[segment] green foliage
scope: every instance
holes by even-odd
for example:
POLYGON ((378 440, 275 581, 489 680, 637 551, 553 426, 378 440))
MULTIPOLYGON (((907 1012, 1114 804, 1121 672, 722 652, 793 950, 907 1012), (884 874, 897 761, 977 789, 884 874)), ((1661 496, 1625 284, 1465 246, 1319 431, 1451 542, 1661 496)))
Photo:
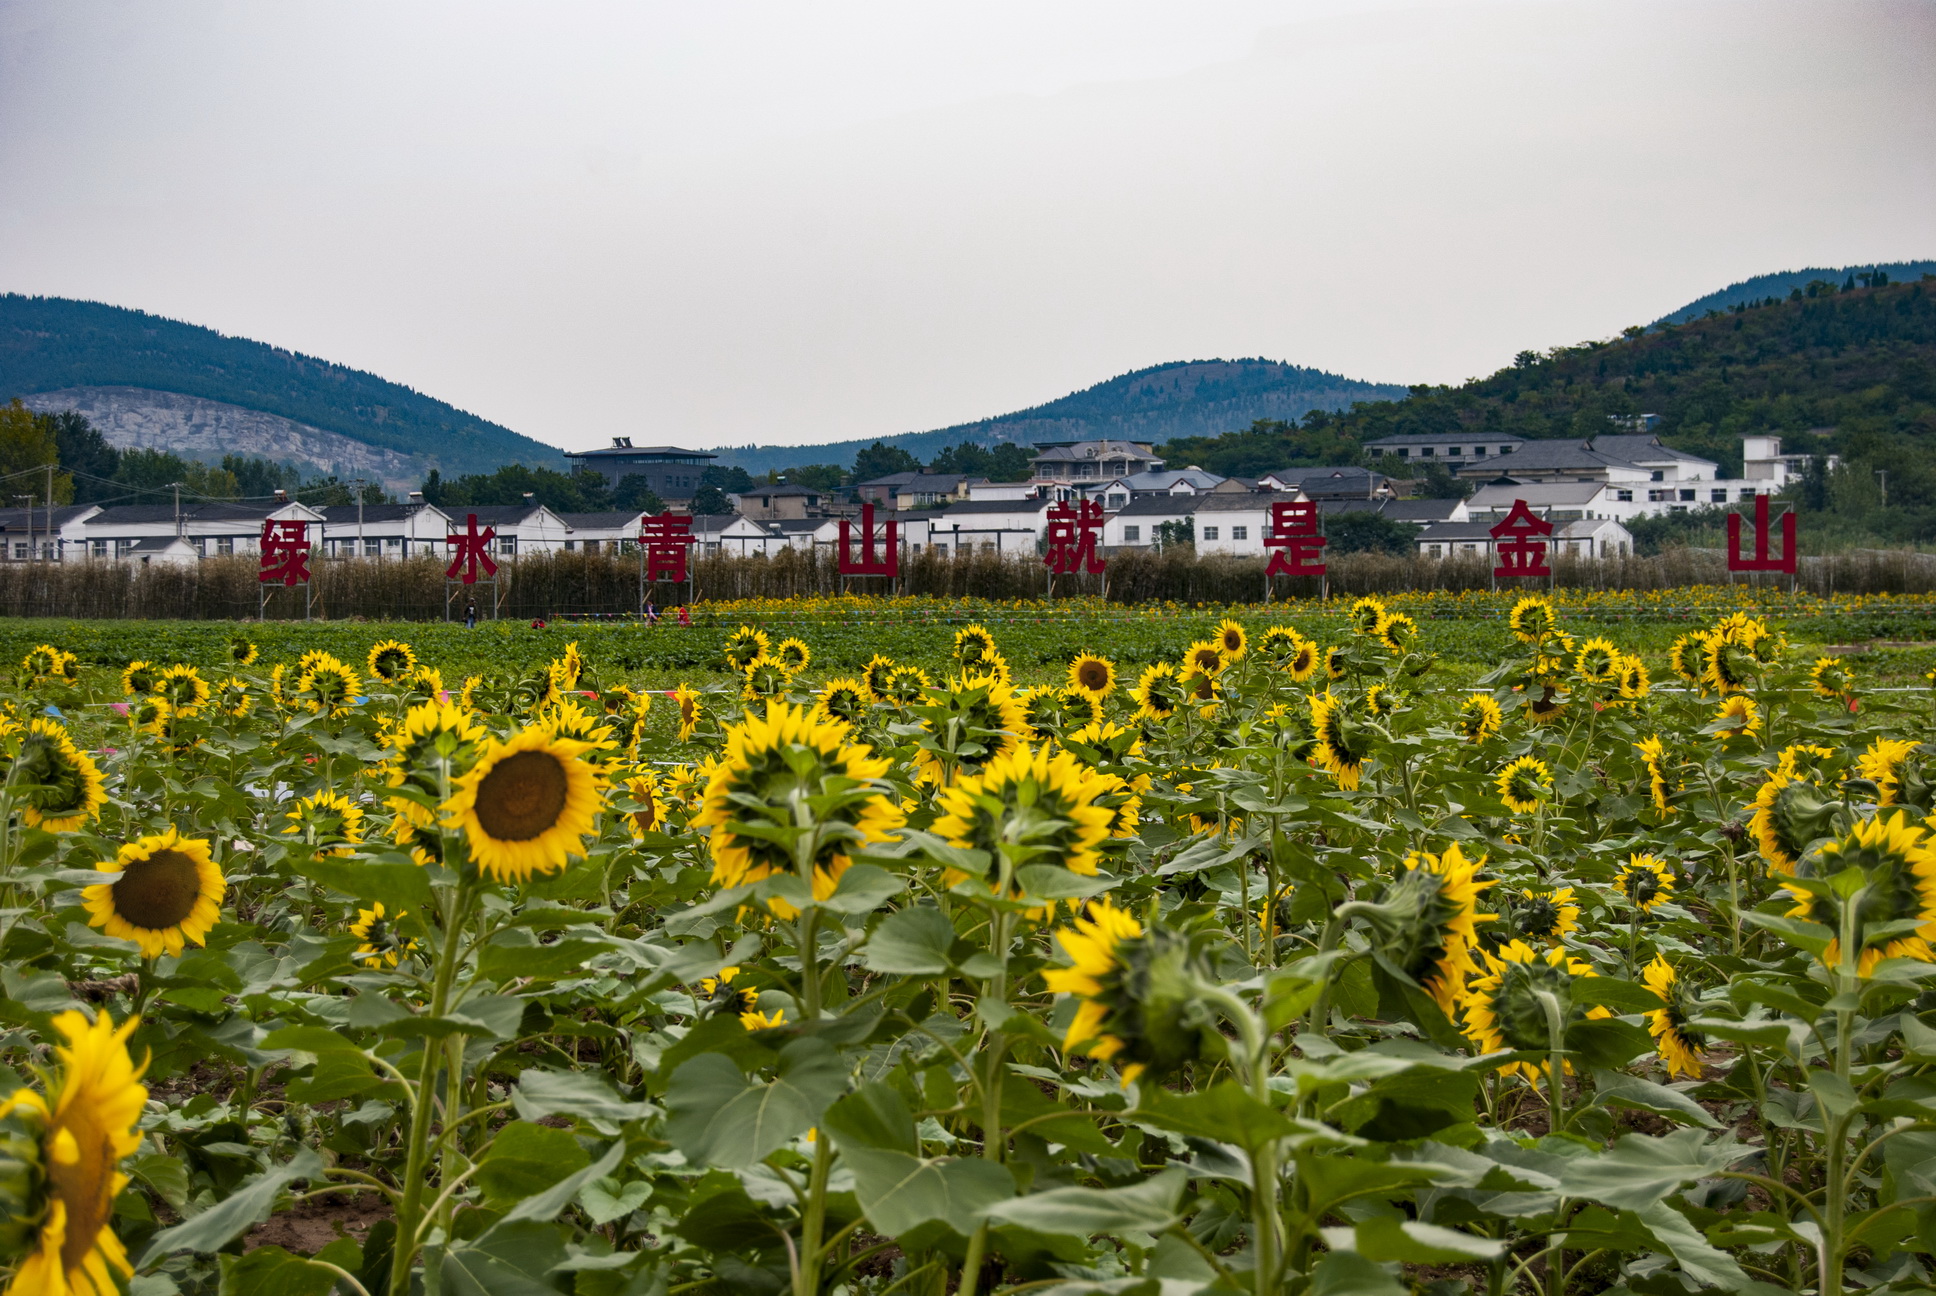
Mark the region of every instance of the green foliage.
POLYGON ((927 471, 937 474, 962 474, 984 477, 993 482, 1016 482, 1029 480, 1033 474, 1031 462, 1033 450, 1012 441, 1002 441, 989 448, 969 441, 944 448, 929 462, 927 471))
POLYGON ((1285 467, 1357 464, 1363 459, 1358 443, 1345 432, 1316 422, 1316 415, 1308 416, 1304 427, 1278 420, 1256 420, 1246 429, 1217 436, 1173 440, 1158 447, 1158 453, 1170 468, 1193 466, 1225 476, 1255 477, 1285 467))
MULTIPOLYGON (((555 512, 592 512, 624 507, 616 502, 616 493, 604 475, 591 467, 579 466, 568 473, 514 463, 504 465, 492 473, 446 480, 434 469, 421 488, 425 501, 443 508, 467 505, 515 505, 523 503, 526 495, 555 512)), ((623 480, 632 483, 628 497, 634 500, 657 499, 644 486, 643 479, 635 476, 623 480)))
POLYGON ((922 466, 919 460, 902 448, 877 440, 870 446, 858 452, 855 457, 853 475, 856 482, 863 482, 899 473, 919 471, 922 466))
POLYGON ((1399 521, 1368 512, 1334 514, 1325 520, 1325 532, 1328 540, 1327 551, 1334 553, 1377 552, 1403 555, 1414 552, 1416 539, 1422 528, 1414 524, 1399 521))

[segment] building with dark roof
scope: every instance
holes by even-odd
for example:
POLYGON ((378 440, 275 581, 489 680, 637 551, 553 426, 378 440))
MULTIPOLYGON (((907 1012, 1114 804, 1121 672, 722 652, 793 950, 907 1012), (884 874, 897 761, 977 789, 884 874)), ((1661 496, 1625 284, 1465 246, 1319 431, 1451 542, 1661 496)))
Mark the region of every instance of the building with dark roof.
POLYGON ((668 445, 635 447, 630 437, 614 437, 612 446, 577 452, 565 452, 566 458, 599 471, 615 486, 630 475, 644 478, 647 487, 663 500, 691 500, 697 492, 703 472, 718 455, 668 445))

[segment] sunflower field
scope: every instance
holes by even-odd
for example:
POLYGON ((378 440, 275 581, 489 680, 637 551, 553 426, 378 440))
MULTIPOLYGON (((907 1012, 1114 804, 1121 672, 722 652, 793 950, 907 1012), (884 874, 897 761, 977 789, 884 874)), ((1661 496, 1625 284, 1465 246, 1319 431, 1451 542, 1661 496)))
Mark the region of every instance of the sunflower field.
POLYGON ((212 664, 132 659, 110 675, 55 641, 28 650, 0 692, 0 1282, 3 1296, 525 1296, 1126 1294, 1145 1296, 1928 1291, 1936 1247, 1936 758, 1929 690, 1879 689, 1844 658, 1800 652, 1769 619, 1721 606, 1670 644, 1569 629, 1567 605, 1531 596, 1499 608, 1480 668, 1451 671, 1411 612, 1367 597, 1315 627, 1231 619, 1160 661, 1082 650, 1022 673, 986 626, 929 626, 925 653, 825 668, 807 626, 748 612, 685 684, 665 689, 554 635, 544 661, 459 674, 394 638, 346 661, 318 647, 283 661, 236 632, 212 664))

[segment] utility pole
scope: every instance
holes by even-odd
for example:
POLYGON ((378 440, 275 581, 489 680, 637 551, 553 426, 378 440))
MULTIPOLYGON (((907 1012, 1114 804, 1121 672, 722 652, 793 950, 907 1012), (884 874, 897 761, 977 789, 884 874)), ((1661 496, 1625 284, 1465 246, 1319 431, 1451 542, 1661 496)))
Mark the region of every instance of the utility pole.
POLYGON ((174 509, 177 538, 185 538, 185 532, 183 519, 181 511, 180 497, 181 483, 171 483, 174 499, 174 509))
POLYGON ((359 557, 364 554, 364 480, 359 478, 354 480, 353 484, 357 491, 356 503, 358 512, 356 549, 359 557))
POLYGON ((1887 481, 1888 469, 1878 469, 1874 472, 1880 483, 1880 503, 1883 508, 1887 508, 1887 481))
MULTIPOLYGON (((49 535, 44 556, 48 561, 53 557, 52 551, 54 547, 53 524, 53 482, 54 466, 51 462, 46 465, 46 492, 47 524, 49 535)), ((31 539, 31 517, 30 520, 30 535, 31 539)))

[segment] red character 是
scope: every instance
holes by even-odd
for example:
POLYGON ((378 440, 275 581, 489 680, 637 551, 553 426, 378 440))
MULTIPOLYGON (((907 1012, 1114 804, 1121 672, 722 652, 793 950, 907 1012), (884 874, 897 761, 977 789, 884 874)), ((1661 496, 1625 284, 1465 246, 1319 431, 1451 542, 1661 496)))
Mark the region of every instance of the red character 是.
POLYGON ((862 505, 860 527, 860 551, 858 557, 853 554, 849 520, 843 518, 839 524, 839 548, 837 556, 837 569, 841 575, 881 576, 892 578, 898 575, 898 521, 890 520, 884 524, 884 537, 877 533, 874 520, 874 504, 868 503, 862 505), (884 546, 884 551, 878 559, 875 555, 877 537, 884 546))
POLYGON ((1543 540, 1533 541, 1532 536, 1549 537, 1554 529, 1552 523, 1533 514, 1524 500, 1515 500, 1511 510, 1503 520, 1488 530, 1497 543, 1497 552, 1503 563, 1494 570, 1494 578, 1517 577, 1543 577, 1552 575, 1545 561, 1548 546, 1543 540))
POLYGON ((486 527, 480 533, 475 513, 467 514, 467 530, 463 533, 448 533, 444 542, 456 551, 446 573, 446 579, 461 579, 464 584, 474 584, 479 578, 478 569, 481 564, 485 576, 495 576, 498 565, 488 556, 487 545, 497 536, 494 528, 486 527), (460 567, 464 573, 459 577, 460 567))
POLYGON ((688 548, 696 542, 691 533, 691 516, 668 514, 648 515, 642 519, 639 541, 645 551, 647 579, 655 581, 664 579, 679 583, 687 579, 688 548))
POLYGON ((1266 569, 1266 577, 1282 574, 1293 576, 1323 576, 1327 569, 1325 564, 1315 561, 1328 541, 1318 533, 1319 519, 1317 504, 1305 501, 1272 503, 1270 532, 1263 542, 1266 548, 1277 550, 1266 569))
POLYGON ((311 543, 307 536, 307 522, 298 520, 286 521, 264 520, 259 544, 260 558, 259 582, 265 584, 281 581, 287 587, 309 582, 311 578, 307 563, 311 543))
POLYGON ((1080 568, 1092 574, 1102 574, 1107 563, 1096 552, 1096 534, 1104 523, 1104 510, 1101 504, 1085 500, 1072 505, 1066 502, 1054 504, 1048 511, 1047 546, 1044 562, 1054 574, 1071 574, 1080 568))

